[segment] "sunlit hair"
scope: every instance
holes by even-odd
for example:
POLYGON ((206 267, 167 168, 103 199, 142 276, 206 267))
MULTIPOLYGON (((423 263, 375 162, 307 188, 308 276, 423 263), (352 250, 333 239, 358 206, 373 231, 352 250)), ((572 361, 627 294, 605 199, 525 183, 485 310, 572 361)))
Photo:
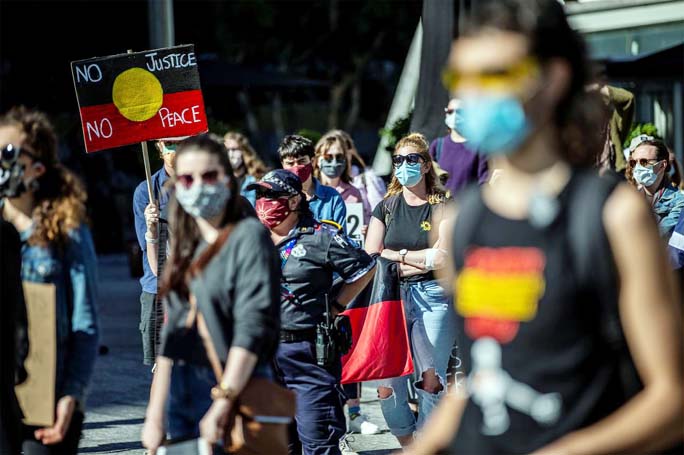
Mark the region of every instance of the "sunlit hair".
POLYGON ((352 162, 348 165, 358 164, 362 172, 367 167, 365 162, 359 153, 352 138, 350 134, 343 130, 338 129, 334 129, 325 134, 336 134, 341 137, 346 151, 350 152, 352 156, 352 162))
MULTIPOLYGON (((643 146, 652 146, 656 148, 656 161, 666 161, 667 163, 664 173, 664 177, 661 182, 661 186, 670 185, 670 178, 668 172, 670 167, 669 156, 669 152, 667 147, 663 141, 657 139, 653 140, 642 141, 634 150, 630 155, 631 160, 634 152, 643 146)), ((633 168, 628 165, 625 171, 625 178, 634 186, 636 187, 640 184, 634 179, 633 172, 633 168)))
POLYGON ((227 132, 224 137, 224 145, 227 140, 232 140, 238 143, 243 155, 243 162, 247 173, 257 179, 261 179, 268 171, 268 168, 251 145, 246 136, 238 132, 227 132))
MULTIPOLYGON (((172 291, 177 293, 183 298, 187 298, 189 293, 188 288, 189 277, 188 273, 197 247, 200 239, 200 233, 196 221, 178 203, 172 187, 168 188, 172 195, 169 201, 169 231, 173 233, 170 244, 169 264, 164 270, 162 278, 161 291, 163 296, 172 291)), ((180 157, 188 153, 206 153, 215 157, 229 180, 228 186, 231 192, 231 196, 228 201, 220 225, 222 227, 240 220, 242 216, 238 202, 240 199, 235 178, 228 157, 226 149, 221 138, 213 134, 205 134, 189 138, 179 143, 176 152, 177 158, 174 166, 176 171, 180 157)), ((175 184, 175 178, 169 179, 169 185, 175 184)))
POLYGON ((351 183, 352 180, 350 174, 351 165, 347 159, 346 153, 345 140, 341 135, 329 132, 324 135, 321 138, 317 143, 315 147, 315 154, 313 162, 314 172, 314 176, 320 180, 321 174, 319 160, 334 147, 338 147, 343 155, 346 163, 345 169, 339 178, 346 183, 351 183))
POLYGON ((42 163, 45 167, 45 173, 36 179, 36 186, 27 190, 32 191, 35 205, 31 216, 34 224, 33 231, 28 240, 29 245, 63 248, 69 240, 69 232, 77 228, 87 220, 86 205, 87 194, 83 184, 76 175, 58 162, 57 153, 57 138, 52 125, 44 113, 28 109, 23 106, 13 108, 0 118, 0 126, 14 126, 25 134, 22 144, 15 144, 30 154, 33 161, 42 163))
MULTIPOLYGON (((429 153, 429 145, 425 137, 419 133, 411 133, 398 141, 395 147, 394 155, 401 149, 408 146, 416 151, 413 153, 419 153, 424 161, 423 165, 429 166, 429 171, 424 176, 425 183, 428 202, 431 204, 438 204, 444 202, 449 197, 448 192, 444 189, 440 183, 434 168, 432 159, 429 153)), ((388 187, 385 199, 402 192, 402 186, 393 172, 392 180, 388 187)))

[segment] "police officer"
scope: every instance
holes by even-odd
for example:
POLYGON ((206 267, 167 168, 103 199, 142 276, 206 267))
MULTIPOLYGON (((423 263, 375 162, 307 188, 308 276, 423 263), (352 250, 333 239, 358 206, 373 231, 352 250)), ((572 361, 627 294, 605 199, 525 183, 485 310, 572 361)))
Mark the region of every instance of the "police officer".
POLYGON ((321 334, 328 318, 325 313, 328 306, 333 317, 369 283, 375 271, 375 259, 354 245, 337 225, 316 221, 312 216, 299 179, 295 174, 285 170, 274 170, 265 175, 260 182, 250 185, 247 189, 257 191, 256 211, 259 219, 270 230, 272 239, 280 253, 282 273, 281 284, 281 322, 280 343, 275 359, 275 369, 280 381, 297 394, 296 421, 290 432, 290 453, 301 453, 302 446, 305 454, 339 454, 339 441, 344 435, 346 426, 343 411, 344 397, 339 385, 341 374, 340 355, 345 351, 334 333, 327 350, 321 344, 321 334), (335 272, 345 282, 336 296, 330 295, 335 272))

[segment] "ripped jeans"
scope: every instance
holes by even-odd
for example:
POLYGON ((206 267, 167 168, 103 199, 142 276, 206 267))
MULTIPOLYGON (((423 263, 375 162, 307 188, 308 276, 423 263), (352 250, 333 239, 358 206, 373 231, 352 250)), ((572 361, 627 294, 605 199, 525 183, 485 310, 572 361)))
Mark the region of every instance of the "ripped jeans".
POLYGON ((380 400, 383 415, 392 434, 399 437, 411 435, 422 425, 446 390, 446 378, 448 363, 456 337, 455 313, 450 299, 445 296, 443 289, 436 280, 420 282, 402 282, 401 291, 415 371, 418 381, 422 381, 422 373, 432 368, 438 377, 443 389, 435 394, 422 390, 419 382, 415 383, 419 401, 419 413, 417 421, 409 406, 408 399, 408 381, 411 377, 407 376, 377 381, 379 387, 392 388, 393 393, 390 397, 380 400))

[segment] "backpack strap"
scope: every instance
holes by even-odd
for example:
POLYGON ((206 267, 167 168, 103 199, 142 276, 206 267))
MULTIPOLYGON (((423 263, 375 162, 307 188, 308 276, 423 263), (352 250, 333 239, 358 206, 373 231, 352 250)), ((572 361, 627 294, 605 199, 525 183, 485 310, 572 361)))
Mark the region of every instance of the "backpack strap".
POLYGON ((384 220, 385 228, 385 232, 387 232, 393 220, 393 216, 397 206, 399 202, 399 197, 401 197, 401 193, 390 196, 382 201, 383 207, 384 220))
POLYGON ((460 194, 457 202, 458 206, 458 214, 452 235, 453 257, 455 269, 459 270, 463 264, 467 248, 473 243, 474 236, 480 223, 481 218, 485 208, 481 193, 481 188, 477 185, 470 185, 463 190, 460 194))

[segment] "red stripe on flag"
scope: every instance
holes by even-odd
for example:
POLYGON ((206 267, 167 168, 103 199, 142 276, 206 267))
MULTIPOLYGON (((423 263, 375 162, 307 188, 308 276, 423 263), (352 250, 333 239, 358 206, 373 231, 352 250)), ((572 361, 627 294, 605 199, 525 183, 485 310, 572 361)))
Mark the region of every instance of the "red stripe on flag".
POLYGON ((351 319, 353 344, 349 353, 342 358, 342 383, 352 383, 404 376, 412 373, 414 369, 410 349, 403 306, 400 300, 373 303, 369 306, 350 309, 343 313, 351 319))
POLYGON ((134 122, 123 117, 113 103, 93 106, 82 107, 80 111, 86 151, 90 152, 133 144, 144 141, 168 137, 187 136, 199 134, 208 131, 207 121, 201 89, 177 92, 164 95, 162 106, 152 119, 142 122, 134 122))

